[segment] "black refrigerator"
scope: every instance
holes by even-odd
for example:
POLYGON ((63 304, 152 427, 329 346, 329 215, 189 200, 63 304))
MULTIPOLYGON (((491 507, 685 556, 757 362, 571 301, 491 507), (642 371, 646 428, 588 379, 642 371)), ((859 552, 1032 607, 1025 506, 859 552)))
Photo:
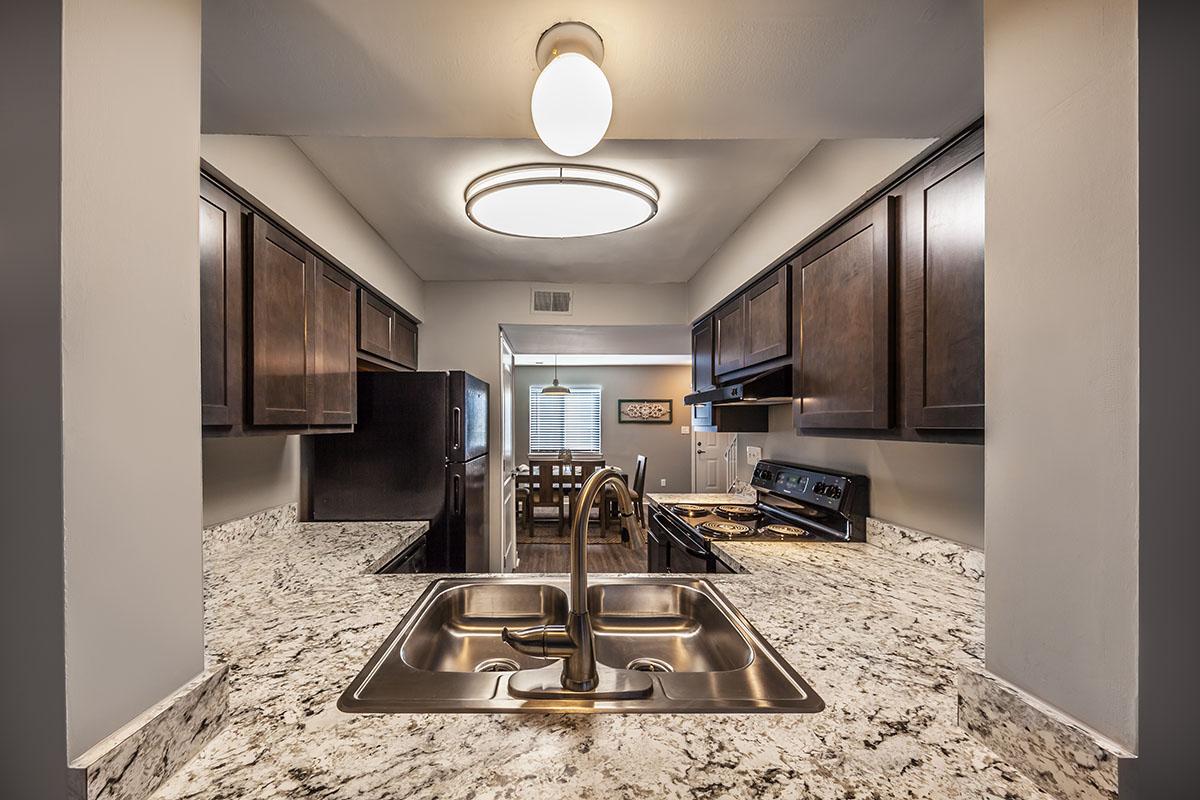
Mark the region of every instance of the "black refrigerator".
POLYGON ((431 525, 424 542, 425 570, 433 572, 486 572, 489 566, 486 527, 488 496, 488 383, 462 371, 442 372, 360 372, 358 376, 358 420, 353 433, 302 437, 300 517, 312 521, 428 520, 431 525))

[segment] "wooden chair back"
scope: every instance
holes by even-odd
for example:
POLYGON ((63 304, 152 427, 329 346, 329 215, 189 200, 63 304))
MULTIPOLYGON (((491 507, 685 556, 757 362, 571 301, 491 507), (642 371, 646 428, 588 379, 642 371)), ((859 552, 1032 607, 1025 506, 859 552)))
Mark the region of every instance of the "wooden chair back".
POLYGON ((562 477, 558 474, 560 463, 557 459, 530 459, 530 502, 532 506, 545 507, 561 506, 562 502, 562 492, 558 485, 562 477))
POLYGON ((636 458, 636 462, 634 472, 632 478, 632 485, 631 487, 638 498, 642 497, 644 493, 644 487, 645 481, 647 460, 646 456, 639 454, 636 458))

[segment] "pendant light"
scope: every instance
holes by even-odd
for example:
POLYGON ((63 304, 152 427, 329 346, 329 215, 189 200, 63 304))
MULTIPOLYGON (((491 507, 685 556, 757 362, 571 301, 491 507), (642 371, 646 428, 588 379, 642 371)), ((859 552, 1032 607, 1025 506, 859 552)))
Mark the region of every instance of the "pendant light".
POLYGON ((609 127, 612 111, 612 95, 607 79, 600 67, 604 57, 604 44, 598 33, 585 23, 572 21, 556 24, 542 34, 536 49, 536 59, 541 72, 535 84, 531 100, 531 113, 538 136, 549 149, 562 156, 573 157, 587 153, 600 142, 609 127))
POLYGON ((541 391, 541 395, 558 396, 568 395, 571 393, 568 387, 560 385, 557 375, 557 355, 554 356, 554 376, 552 385, 544 387, 541 391))

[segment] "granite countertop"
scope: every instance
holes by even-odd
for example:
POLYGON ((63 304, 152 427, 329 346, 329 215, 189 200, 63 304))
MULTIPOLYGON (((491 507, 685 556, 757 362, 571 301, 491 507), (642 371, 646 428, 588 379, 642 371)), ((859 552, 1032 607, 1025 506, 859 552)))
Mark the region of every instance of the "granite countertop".
POLYGON ((982 657, 983 597, 979 584, 866 544, 796 543, 733 543, 720 545, 748 574, 712 576, 715 583, 828 703, 825 712, 813 715, 349 715, 336 710, 336 698, 433 577, 365 574, 368 568, 424 532, 418 523, 290 524, 266 535, 230 541, 206 540, 206 632, 211 659, 230 664, 230 723, 201 753, 156 791, 155 800, 190 798, 718 798, 1036 798, 1048 800, 1028 780, 956 726, 956 667, 982 657))

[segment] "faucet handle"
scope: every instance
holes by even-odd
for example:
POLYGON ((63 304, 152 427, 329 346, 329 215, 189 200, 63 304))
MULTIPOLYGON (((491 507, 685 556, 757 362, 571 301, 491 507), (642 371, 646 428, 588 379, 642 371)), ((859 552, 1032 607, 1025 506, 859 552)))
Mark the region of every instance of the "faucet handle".
POLYGON ((501 632, 501 639, 512 648, 523 654, 544 658, 564 658, 573 654, 577 648, 564 625, 541 625, 515 630, 504 627, 501 632))

